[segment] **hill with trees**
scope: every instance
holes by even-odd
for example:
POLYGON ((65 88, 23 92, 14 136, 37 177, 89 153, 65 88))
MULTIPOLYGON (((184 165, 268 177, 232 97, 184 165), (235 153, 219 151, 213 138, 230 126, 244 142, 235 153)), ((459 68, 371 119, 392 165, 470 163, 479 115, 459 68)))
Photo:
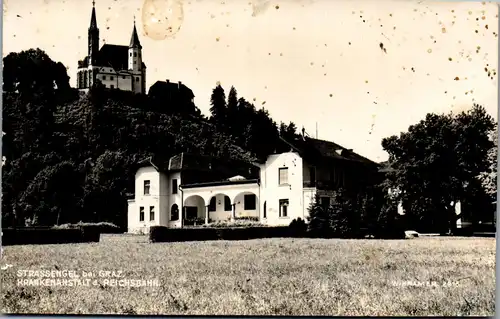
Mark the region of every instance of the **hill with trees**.
MULTIPOLYGON (((3 169, 2 192, 3 227, 18 225, 49 225, 69 223, 109 221, 124 227, 126 222, 127 194, 133 193, 133 181, 137 162, 152 156, 168 157, 184 152, 251 161, 256 161, 279 149, 279 129, 265 109, 257 109, 243 98, 237 96, 236 89, 232 88, 226 100, 224 89, 218 84, 212 92, 210 117, 203 116, 198 108, 185 110, 160 104, 157 97, 106 89, 99 85, 92 88, 88 94, 83 94, 70 87, 66 68, 60 63, 53 62, 43 50, 34 49, 17 53, 12 53, 4 58, 3 129, 3 155, 7 159, 3 169)), ((295 134, 295 124, 281 125, 282 130, 295 134)))
MULTIPOLYGON (((111 222, 122 227, 126 226, 127 197, 133 190, 137 163, 153 155, 166 158, 182 152, 250 161, 264 160, 270 153, 285 151, 279 137, 293 141, 298 134, 294 123, 278 125, 264 108, 257 109, 232 87, 227 96, 220 84, 214 87, 210 102, 210 116, 206 118, 194 104, 186 108, 163 104, 162 99, 154 94, 142 95, 95 86, 86 94, 71 88, 64 64, 54 61, 40 49, 11 53, 4 58, 3 126, 2 149, 6 161, 2 173, 2 227, 41 225, 48 226, 80 222, 111 222)), ((487 220, 491 214, 491 203, 496 200, 497 125, 482 106, 475 105, 471 110, 457 114, 428 114, 426 118, 399 135, 385 138, 381 145, 389 154, 389 171, 379 193, 387 194, 390 188, 393 195, 379 198, 362 194, 350 199, 339 189, 331 207, 321 207, 318 202, 311 205, 310 227, 323 231, 331 231, 345 237, 360 227, 381 231, 393 227, 396 218, 395 205, 401 201, 407 213, 405 219, 409 228, 424 228, 430 225, 443 232, 452 231, 457 219, 453 209, 458 201, 464 203, 463 213, 475 222, 487 220)), ((175 99, 165 103, 176 104, 175 99)))

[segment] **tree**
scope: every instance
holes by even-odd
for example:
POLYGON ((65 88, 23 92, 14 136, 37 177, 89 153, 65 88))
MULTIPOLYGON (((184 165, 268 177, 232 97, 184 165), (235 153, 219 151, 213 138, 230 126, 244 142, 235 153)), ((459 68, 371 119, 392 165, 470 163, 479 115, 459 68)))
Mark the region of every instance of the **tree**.
POLYGON ((457 114, 428 114, 425 119, 416 124, 409 127, 408 131, 382 140, 382 146, 389 154, 389 160, 395 171, 388 173, 388 181, 393 189, 400 189, 397 201, 401 200, 411 218, 420 220, 431 219, 438 224, 442 232, 454 231, 457 218, 462 217, 455 214, 455 205, 457 201, 466 202, 471 200, 471 193, 476 184, 477 176, 488 170, 489 163, 487 157, 487 152, 493 147, 493 142, 488 138, 495 124, 491 116, 487 114, 484 108, 475 104, 471 110, 457 114))
POLYGON ((216 124, 216 125, 221 131, 225 128, 227 116, 227 110, 226 99, 224 90, 219 83, 213 90, 211 97, 211 106, 210 110, 211 114, 211 121, 216 124))
POLYGON ((488 170, 481 173, 478 177, 484 189, 486 194, 490 196, 492 201, 496 200, 497 190, 497 170, 498 142, 498 125, 496 125, 494 130, 490 133, 490 139, 493 143, 493 145, 488 151, 487 155, 489 166, 488 170))
POLYGON ((323 237, 327 236, 330 232, 330 212, 328 207, 324 207, 320 202, 320 198, 319 194, 316 194, 313 202, 311 202, 309 209, 309 214, 307 218, 308 222, 308 231, 312 234, 319 237, 323 237))
POLYGON ((41 170, 29 184, 20 199, 21 206, 18 208, 27 215, 32 224, 43 225, 58 225, 65 222, 77 222, 79 219, 78 199, 81 194, 81 183, 78 183, 81 177, 75 166, 75 163, 64 161, 52 166, 48 166, 41 170))
POLYGON ((34 92, 52 90, 56 89, 65 90, 70 88, 69 81, 69 77, 63 64, 59 62, 57 63, 50 59, 46 53, 39 49, 32 49, 20 52, 8 54, 3 60, 4 64, 3 69, 3 88, 4 92, 16 92, 29 95, 34 92))

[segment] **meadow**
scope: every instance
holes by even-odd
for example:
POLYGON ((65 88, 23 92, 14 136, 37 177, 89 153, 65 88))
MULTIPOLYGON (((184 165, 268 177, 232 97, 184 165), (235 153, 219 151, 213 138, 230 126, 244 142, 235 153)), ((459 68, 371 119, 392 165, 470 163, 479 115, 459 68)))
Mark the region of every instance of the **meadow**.
POLYGON ((100 243, 12 246, 4 247, 0 271, 2 304, 1 313, 83 314, 159 314, 182 315, 326 315, 417 316, 436 315, 441 316, 472 315, 493 316, 495 307, 495 238, 446 238, 434 237, 403 240, 267 239, 240 241, 219 241, 149 244, 147 236, 121 235, 102 235, 100 243), (73 270, 80 274, 84 271, 93 272, 99 283, 87 286, 24 286, 19 284, 19 270, 73 270), (98 271, 113 271, 122 279, 156 279, 160 286, 151 287, 108 286, 98 271))

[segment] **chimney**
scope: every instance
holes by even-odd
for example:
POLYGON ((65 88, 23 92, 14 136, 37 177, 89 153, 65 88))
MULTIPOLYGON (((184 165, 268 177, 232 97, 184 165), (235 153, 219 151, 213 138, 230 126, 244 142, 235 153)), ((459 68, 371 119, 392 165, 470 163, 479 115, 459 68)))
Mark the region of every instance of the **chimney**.
POLYGON ((170 80, 168 79, 167 78, 166 83, 170 83, 170 80))

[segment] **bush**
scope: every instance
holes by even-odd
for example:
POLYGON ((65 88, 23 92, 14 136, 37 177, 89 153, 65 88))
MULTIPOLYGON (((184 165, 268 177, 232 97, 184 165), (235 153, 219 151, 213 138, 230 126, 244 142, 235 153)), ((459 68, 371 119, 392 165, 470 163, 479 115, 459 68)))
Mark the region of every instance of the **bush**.
POLYGON ((383 206, 377 221, 377 225, 375 237, 381 239, 405 239, 404 217, 398 214, 396 205, 392 201, 388 200, 388 202, 383 206))
POLYGON ((80 222, 76 224, 65 224, 54 226, 54 228, 65 229, 71 228, 90 227, 97 227, 101 233, 109 234, 113 234, 124 233, 124 230, 122 229, 118 226, 112 223, 106 222, 92 223, 88 223, 80 222))
POLYGON ((299 218, 292 220, 292 221, 289 226, 290 230, 292 236, 297 237, 305 236, 305 235, 307 231, 307 227, 308 227, 304 220, 299 217, 299 218))
POLYGON ((314 201, 309 208, 308 225, 308 232, 312 237, 331 238, 347 238, 360 237, 361 228, 359 207, 356 207, 356 203, 344 190, 338 190, 334 193, 333 201, 329 207, 325 207, 321 205, 319 195, 317 194, 314 201))
POLYGON ((163 226, 152 226, 149 235, 150 242, 170 242, 193 241, 218 240, 244 240, 264 238, 297 237, 304 237, 291 231, 289 227, 285 226, 273 227, 249 227, 227 228, 170 228, 163 226))
POLYGON ((240 217, 235 217, 235 220, 238 221, 244 221, 257 222, 259 221, 259 217, 253 216, 242 216, 240 217))
POLYGON ((2 245, 22 245, 45 244, 61 244, 72 243, 95 242, 99 242, 100 234, 98 227, 88 226, 83 227, 71 228, 32 227, 14 228, 8 228, 2 229, 2 245))
POLYGON ((210 222, 207 226, 206 224, 201 225, 201 227, 218 228, 222 228, 243 227, 264 227, 264 225, 263 225, 258 222, 247 220, 235 220, 234 222, 228 221, 218 221, 211 223, 210 222))

